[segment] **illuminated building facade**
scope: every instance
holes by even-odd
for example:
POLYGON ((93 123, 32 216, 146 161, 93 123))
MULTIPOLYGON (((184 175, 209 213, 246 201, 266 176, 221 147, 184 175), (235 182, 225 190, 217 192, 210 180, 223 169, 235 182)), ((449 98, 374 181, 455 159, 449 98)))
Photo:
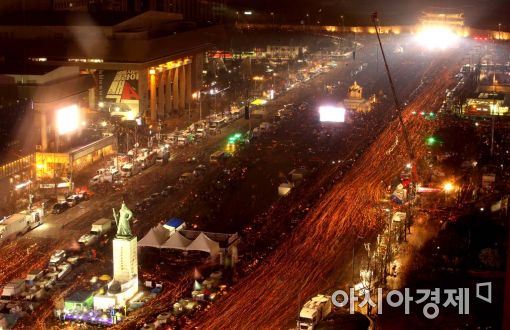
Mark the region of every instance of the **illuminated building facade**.
POLYGON ((462 107, 462 114, 466 116, 482 117, 495 116, 504 116, 509 115, 509 98, 505 94, 499 93, 489 93, 485 92, 480 94, 474 98, 468 98, 462 107))
POLYGON ((464 27, 464 13, 460 12, 438 9, 439 10, 424 11, 420 18, 420 23, 424 26, 441 26, 450 27, 454 29, 464 27))

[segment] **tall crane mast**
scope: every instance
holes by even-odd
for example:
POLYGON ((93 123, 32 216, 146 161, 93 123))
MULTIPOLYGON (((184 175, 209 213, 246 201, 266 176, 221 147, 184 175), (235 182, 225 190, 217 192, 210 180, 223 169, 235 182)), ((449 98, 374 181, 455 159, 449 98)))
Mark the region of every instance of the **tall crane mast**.
MULTIPOLYGON (((411 168, 411 182, 417 183, 418 179, 417 169, 415 155, 411 142, 409 138, 408 132, 402 117, 402 108, 396 93, 396 91, 386 58, 382 44, 379 32, 378 25, 378 18, 377 13, 372 14, 372 19, 380 48, 391 89, 399 121, 402 127, 402 131, 404 138, 405 143, 410 162, 411 168)), ((404 225, 404 240, 408 239, 407 238, 407 230, 409 229, 408 222, 408 218, 411 214, 411 209, 408 203, 408 215, 406 218, 404 225)))
MULTIPOLYGON (((411 164, 413 168, 413 176, 416 172, 414 164, 415 160, 415 156, 414 151, 409 138, 407 129, 403 120, 401 112, 403 110, 399 101, 388 64, 386 58, 384 50, 382 44, 379 32, 378 25, 378 17, 377 13, 372 14, 372 19, 376 33, 381 52, 392 93, 395 106, 399 121, 402 127, 402 130, 407 151, 411 164)), ((413 179, 417 179, 416 177, 413 179)))

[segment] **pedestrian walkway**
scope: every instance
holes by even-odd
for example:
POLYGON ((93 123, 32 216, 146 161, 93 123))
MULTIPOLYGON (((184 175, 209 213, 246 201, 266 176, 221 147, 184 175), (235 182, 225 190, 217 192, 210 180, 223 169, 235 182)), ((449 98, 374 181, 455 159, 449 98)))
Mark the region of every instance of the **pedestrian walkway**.
POLYGON ((387 277, 387 288, 390 290, 403 288, 407 285, 406 280, 407 274, 412 273, 419 261, 417 257, 418 253, 427 242, 433 237, 437 235, 438 227, 427 213, 421 212, 415 215, 413 224, 410 229, 411 233, 407 235, 407 241, 400 244, 396 255, 393 262, 390 265, 390 271, 387 277), (395 267, 396 276, 392 276, 392 269, 394 265, 395 267))

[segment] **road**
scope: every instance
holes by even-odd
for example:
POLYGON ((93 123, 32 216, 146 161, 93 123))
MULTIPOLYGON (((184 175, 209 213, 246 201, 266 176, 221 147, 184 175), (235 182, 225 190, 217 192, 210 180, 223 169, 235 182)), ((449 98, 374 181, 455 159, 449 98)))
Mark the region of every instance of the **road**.
MULTIPOLYGON (((311 210, 289 239, 285 240, 278 248, 258 269, 238 283, 228 296, 205 313, 192 325, 202 329, 270 329, 281 328, 290 320, 295 318, 301 303, 317 293, 332 290, 340 285, 339 280, 349 269, 352 243, 357 234, 368 239, 374 236, 381 224, 375 208, 376 204, 384 195, 384 185, 380 182, 388 182, 397 175, 408 161, 407 152, 401 141, 393 148, 400 131, 398 120, 393 120, 355 164, 351 170, 327 192, 311 210)), ((417 157, 421 159, 426 153, 423 138, 433 130, 434 121, 429 121, 412 114, 426 108, 438 108, 440 104, 438 98, 451 83, 452 72, 459 68, 454 55, 447 56, 443 54, 430 59, 431 66, 427 73, 431 80, 423 91, 408 105, 403 114, 417 157)), ((324 176, 331 177, 337 169, 333 168, 324 176)), ((414 72, 408 74, 406 80, 411 83, 414 72)), ((400 76, 400 85, 404 82, 400 76)))

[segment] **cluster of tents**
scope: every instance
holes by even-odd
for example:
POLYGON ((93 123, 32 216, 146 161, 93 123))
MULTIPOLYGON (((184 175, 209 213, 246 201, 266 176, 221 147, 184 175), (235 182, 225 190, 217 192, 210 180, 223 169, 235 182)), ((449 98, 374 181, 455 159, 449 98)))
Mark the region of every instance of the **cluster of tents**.
POLYGON ((174 249, 186 251, 201 251, 209 253, 212 256, 216 256, 220 251, 220 247, 219 242, 213 240, 207 236, 204 232, 200 232, 193 240, 186 237, 179 231, 173 231, 166 228, 160 224, 158 226, 151 228, 149 232, 138 242, 138 247, 150 247, 162 249, 174 249))

